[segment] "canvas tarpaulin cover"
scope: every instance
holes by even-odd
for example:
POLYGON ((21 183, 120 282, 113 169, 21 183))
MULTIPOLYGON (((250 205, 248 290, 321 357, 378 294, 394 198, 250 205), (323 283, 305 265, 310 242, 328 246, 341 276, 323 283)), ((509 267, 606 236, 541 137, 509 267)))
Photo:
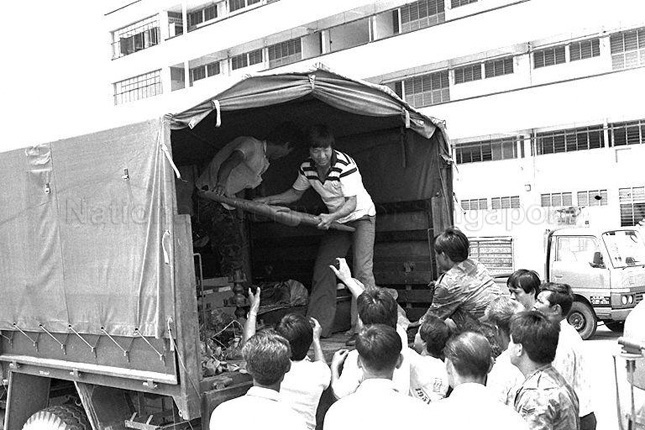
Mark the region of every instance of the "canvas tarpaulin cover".
POLYGON ((3 187, 3 203, 0 207, 0 286, 1 290, 0 329, 61 333, 72 332, 129 336, 163 336, 168 317, 173 315, 173 303, 171 250, 174 207, 174 172, 164 153, 164 146, 169 144, 169 128, 160 119, 134 125, 0 154, 0 181, 3 187))
POLYGON ((302 72, 249 76, 220 93, 185 111, 171 116, 171 126, 176 129, 187 127, 193 127, 212 112, 241 110, 284 103, 310 95, 333 107, 347 112, 376 117, 400 117, 402 124, 426 138, 432 137, 437 128, 441 128, 441 152, 444 159, 449 159, 449 150, 443 121, 423 115, 405 102, 387 87, 343 76, 320 67, 302 72))

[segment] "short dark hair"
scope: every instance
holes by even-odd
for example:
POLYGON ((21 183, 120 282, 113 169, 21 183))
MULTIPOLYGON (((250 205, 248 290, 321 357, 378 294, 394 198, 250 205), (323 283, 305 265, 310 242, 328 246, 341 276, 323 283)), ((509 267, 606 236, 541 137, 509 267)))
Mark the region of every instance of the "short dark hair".
POLYGON ((548 298, 549 302, 552 306, 557 304, 561 306, 562 316, 566 316, 571 310, 574 300, 574 296, 570 285, 562 283, 545 282, 541 287, 540 292, 547 291, 551 293, 548 298))
POLYGON ((485 311, 486 321, 496 326, 507 335, 510 333, 510 322, 512 317, 524 309, 522 305, 508 296, 500 296, 490 302, 485 311))
POLYGON ((450 327, 445 322, 445 321, 433 315, 428 315, 419 329, 419 334, 421 338, 426 344, 426 349, 428 353, 437 358, 443 358, 446 344, 452 333, 450 327))
POLYGON ((311 126, 307 134, 309 148, 324 148, 333 147, 335 144, 335 139, 333 134, 330 130, 327 125, 323 124, 318 124, 311 126))
POLYGON ((459 375, 480 378, 485 377, 489 372, 492 362, 492 349, 490 344, 486 337, 479 333, 471 332, 464 332, 448 340, 444 350, 446 358, 446 360, 450 360, 453 366, 459 375))
POLYGON ((560 330, 559 324, 552 322, 545 316, 537 311, 524 311, 513 316, 510 323, 510 334, 512 342, 516 344, 521 344, 530 359, 534 362, 542 365, 551 363, 555 358, 560 330))
POLYGON ((304 141, 303 133, 299 127, 295 123, 287 121, 281 123, 271 130, 265 139, 268 142, 275 145, 282 145, 286 143, 290 143, 290 146, 294 146, 304 141))
POLYGON ((507 287, 520 288, 526 293, 533 293, 536 299, 540 291, 540 287, 541 281, 538 274, 534 270, 520 269, 511 274, 511 275, 507 280, 507 287))
POLYGON ((371 370, 376 371, 385 371, 395 368, 403 347, 401 338, 393 327, 383 324, 374 324, 365 328, 358 334, 356 342, 356 348, 363 364, 371 370))
POLYGON ((469 241, 466 235, 457 228, 449 227, 436 237, 434 243, 434 249, 438 254, 445 253, 453 262, 458 263, 467 259, 469 254, 469 241))
POLYGON ((310 347, 313 341, 313 328, 308 318, 301 314, 289 313, 282 318, 276 327, 276 332, 288 340, 291 348, 291 358, 295 361, 299 361, 305 358, 310 347))
POLYGON ((249 339, 242 348, 242 355, 247 364, 247 370, 255 382, 265 386, 269 386, 279 382, 284 375, 290 368, 290 362, 291 352, 289 342, 283 337, 277 334, 274 330, 266 329, 258 332, 249 339))
POLYGON ((363 292, 357 299, 357 309, 358 315, 364 325, 379 324, 384 324, 396 329, 398 317, 398 310, 396 301, 388 292, 378 289, 370 289, 363 292))

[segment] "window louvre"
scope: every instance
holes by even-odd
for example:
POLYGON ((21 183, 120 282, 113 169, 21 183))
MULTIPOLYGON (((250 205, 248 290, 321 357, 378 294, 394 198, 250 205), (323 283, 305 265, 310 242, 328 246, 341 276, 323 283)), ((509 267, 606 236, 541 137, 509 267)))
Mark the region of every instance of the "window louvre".
POLYGON ((566 62, 565 51, 565 46, 558 46, 552 48, 544 49, 537 51, 535 51, 533 55, 534 59, 534 68, 538 68, 561 64, 566 62))
POLYGON ((602 126, 595 126, 591 127, 587 127, 572 129, 561 130, 550 132, 537 133, 535 137, 535 147, 538 155, 566 152, 600 148, 604 146, 604 135, 602 126))
POLYGON ((563 192, 561 193, 551 193, 541 194, 541 207, 553 207, 572 206, 572 192, 563 192))
POLYGON ((506 196, 504 197, 495 197, 491 198, 491 209, 501 209, 520 208, 520 201, 519 196, 506 196))
POLYGON ((400 7, 401 25, 401 32, 403 33, 435 25, 445 20, 444 0, 422 0, 400 7))
POLYGON ((621 220, 621 226, 634 226, 636 225, 645 218, 645 187, 641 186, 642 187, 634 187, 620 188, 619 191, 620 214, 621 220))
POLYGON ((612 146, 620 146, 637 144, 641 144, 645 143, 645 120, 637 120, 628 122, 614 123, 609 125, 609 133, 612 146))
POLYGON ((121 81, 114 83, 114 100, 116 105, 122 104, 162 94, 161 73, 160 69, 155 71, 140 75, 121 81))
POLYGON ((302 56, 301 52, 302 50, 300 38, 295 38, 287 41, 272 45, 268 47, 269 67, 276 67, 296 62, 301 60, 302 56))
POLYGON ((482 79, 481 67, 481 63, 470 65, 461 67, 454 69, 455 79, 455 84, 458 84, 482 79))
POLYGON ((598 38, 592 39, 578 42, 574 42, 569 45, 570 51, 570 61, 576 61, 589 58, 596 57, 600 55, 599 39, 598 38))
POLYGON ((645 65, 645 28, 623 32, 610 35, 610 47, 612 59, 612 68, 615 70, 640 66, 645 65))
POLYGON ((483 199, 477 199, 461 200, 461 206, 463 210, 484 210, 488 209, 487 199, 485 198, 481 198, 483 199))
POLYGON ((426 106, 445 102, 450 100, 449 91, 449 87, 448 70, 417 76, 403 80, 405 100, 413 106, 418 107, 426 106))
POLYGON ((451 0, 451 7, 454 8, 455 8, 466 5, 468 4, 477 2, 479 0, 451 0))
POLYGON ((490 78, 513 73, 513 57, 508 57, 503 59, 489 61, 485 62, 485 77, 490 78))
POLYGON ((578 206, 607 206, 607 190, 605 189, 602 190, 579 191, 577 194, 577 202, 578 206))
POLYGON ((159 44, 160 39, 159 26, 159 20, 157 16, 151 17, 115 31, 112 33, 113 43, 113 58, 119 58, 159 44))
POLYGON ((509 138, 489 140, 457 144, 455 147, 455 153, 456 163, 461 164, 484 161, 492 161, 510 159, 514 159, 519 157, 517 147, 518 137, 509 138))

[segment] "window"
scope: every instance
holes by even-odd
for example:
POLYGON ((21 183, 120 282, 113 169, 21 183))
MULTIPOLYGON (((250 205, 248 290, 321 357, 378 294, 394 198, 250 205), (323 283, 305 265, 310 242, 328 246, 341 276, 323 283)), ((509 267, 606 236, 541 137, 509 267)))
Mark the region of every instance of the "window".
POLYGON ((409 103, 415 107, 421 107, 446 102, 450 100, 449 93, 449 87, 448 70, 444 71, 418 76, 404 80, 404 99, 409 103))
POLYGON ((133 77, 116 83, 114 85, 114 97, 116 105, 138 100, 158 95, 162 93, 161 76, 161 71, 157 70, 152 72, 133 77))
POLYGON ((384 83, 381 85, 384 85, 391 89, 396 94, 401 98, 403 98, 403 96, 402 81, 395 81, 391 82, 384 83))
POLYGON ((181 12, 174 12, 168 11, 169 37, 173 37, 178 36, 183 34, 183 21, 181 12))
POLYGON ((541 194, 541 207, 553 207, 572 206, 572 192, 563 192, 561 193, 553 193, 541 194))
POLYGON ((520 208, 520 203, 519 196, 506 196, 504 197, 495 197, 491 198, 491 209, 499 209, 520 208))
POLYGON ((599 38, 595 38, 597 39, 592 39, 578 42, 574 42, 569 45, 570 53, 570 61, 574 61, 596 57, 600 56, 599 38))
POLYGON ((477 63, 479 64, 470 65, 454 69, 455 83, 456 84, 464 83, 482 79, 482 70, 481 63, 477 63))
POLYGON ((455 145, 455 154, 456 162, 460 164, 484 161, 492 161, 518 158, 517 143, 518 138, 506 138, 504 139, 499 139, 482 141, 459 144, 455 145))
POLYGON ((247 53, 241 54, 237 56, 231 58, 231 65, 233 70, 235 70, 257 64, 262 63, 263 59, 262 53, 262 49, 258 49, 247 53))
POLYGON ((634 226, 636 225, 645 218, 645 186, 641 186, 637 187, 619 188, 619 194, 620 212, 621 226, 634 226))
POLYGON ((537 155, 549 154, 599 148, 604 147, 604 135, 602 126, 593 126, 591 127, 586 127, 541 133, 537 133, 535 139, 535 150, 537 155))
POLYGON ((490 78, 513 73, 513 57, 509 57, 507 58, 485 62, 485 77, 490 78))
POLYGON ((232 12, 261 2, 261 0, 229 0, 229 11, 232 12))
POLYGON ((445 20, 444 0, 423 0, 403 6, 400 10, 401 26, 401 32, 404 33, 438 24, 445 20))
POLYGON ((454 8, 455 8, 466 5, 468 4, 477 2, 479 0, 451 0, 451 7, 454 8))
POLYGON ((268 49, 269 63, 269 67, 276 67, 296 62, 302 59, 302 50, 300 38, 296 38, 284 42, 269 46, 268 49))
POLYGON ((484 199, 479 199, 461 200, 461 206, 463 210, 484 210, 488 209, 487 200, 486 198, 482 198, 484 199))
POLYGON ((570 263, 583 263, 586 267, 594 261, 594 253, 599 250, 598 245, 595 238, 590 236, 559 236, 557 239, 557 244, 555 256, 555 261, 558 261, 570 263))
POLYGON ((119 58, 150 47, 158 44, 160 40, 159 25, 159 19, 155 16, 141 21, 113 32, 112 34, 113 40, 113 58, 119 58))
POLYGON ((188 19, 189 31, 193 30, 200 24, 217 18, 217 6, 215 3, 204 8, 194 11, 188 13, 188 19))
POLYGON ((645 65, 645 28, 610 35, 610 45, 612 60, 612 67, 614 70, 634 67, 641 65, 645 65))
POLYGON ((609 124, 609 133, 612 146, 621 146, 645 143, 645 120, 640 120, 636 121, 609 124))
POLYGON ((190 69, 191 79, 191 83, 202 79, 220 74, 220 66, 219 61, 215 61, 204 65, 198 66, 190 69))
POLYGON ((533 53, 534 64, 534 68, 539 68, 558 64, 566 63, 565 52, 565 46, 559 46, 551 48, 540 50, 533 53))
POLYGON ((577 194, 577 202, 578 206, 607 206, 607 189, 601 190, 579 191, 577 194))

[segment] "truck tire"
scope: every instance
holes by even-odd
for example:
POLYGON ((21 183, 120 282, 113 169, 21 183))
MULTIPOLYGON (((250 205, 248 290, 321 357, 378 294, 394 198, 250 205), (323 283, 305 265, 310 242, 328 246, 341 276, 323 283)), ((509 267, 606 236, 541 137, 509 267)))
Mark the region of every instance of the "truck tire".
POLYGON ((607 328, 613 332, 623 332, 624 328, 624 321, 615 321, 611 320, 613 321, 605 321, 605 325, 607 328))
POLYGON ((23 430, 91 430, 91 427, 84 411, 80 408, 73 406, 63 405, 65 406, 52 406, 41 410, 32 415, 23 426, 23 430))
POLYGON ((597 318, 594 311, 588 304, 580 301, 574 301, 571 310, 568 315, 567 320, 578 332, 584 340, 588 339, 595 334, 597 326, 597 318))

